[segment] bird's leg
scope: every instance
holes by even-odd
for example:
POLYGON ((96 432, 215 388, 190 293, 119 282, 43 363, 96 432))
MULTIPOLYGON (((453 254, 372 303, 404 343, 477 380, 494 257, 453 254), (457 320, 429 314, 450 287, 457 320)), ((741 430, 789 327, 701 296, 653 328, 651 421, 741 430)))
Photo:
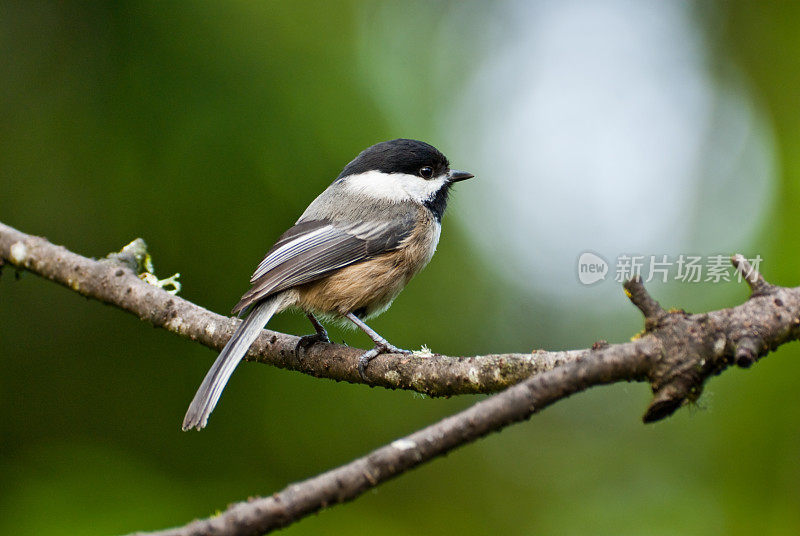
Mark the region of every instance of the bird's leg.
POLYGON ((358 371, 362 380, 367 381, 365 374, 365 370, 370 361, 382 353, 393 353, 408 354, 412 353, 411 351, 400 349, 391 344, 372 329, 358 317, 352 313, 348 313, 346 317, 369 336, 375 344, 374 348, 366 352, 359 357, 358 366, 358 371))
POLYGON ((322 324, 318 321, 314 315, 310 313, 306 313, 307 317, 314 327, 316 332, 314 334, 301 337, 296 347, 295 352, 298 359, 302 359, 301 356, 300 350, 306 351, 309 347, 318 342, 324 342, 329 343, 331 342, 329 338, 326 330, 322 324))

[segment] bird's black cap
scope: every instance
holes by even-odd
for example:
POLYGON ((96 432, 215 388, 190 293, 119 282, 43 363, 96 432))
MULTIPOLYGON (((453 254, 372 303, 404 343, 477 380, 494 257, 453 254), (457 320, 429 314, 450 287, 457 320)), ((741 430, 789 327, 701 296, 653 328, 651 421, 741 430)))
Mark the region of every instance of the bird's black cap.
POLYGON ((424 142, 410 139, 396 139, 379 143, 367 148, 348 164, 339 175, 337 179, 370 171, 377 171, 385 173, 404 173, 416 176, 421 168, 429 166, 433 169, 433 176, 437 176, 449 170, 449 163, 446 157, 434 147, 424 142))

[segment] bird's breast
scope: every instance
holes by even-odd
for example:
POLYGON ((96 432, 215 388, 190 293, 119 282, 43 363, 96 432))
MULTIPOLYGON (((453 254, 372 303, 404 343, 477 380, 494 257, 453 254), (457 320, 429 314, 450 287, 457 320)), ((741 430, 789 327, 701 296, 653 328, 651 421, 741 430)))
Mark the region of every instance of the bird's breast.
POLYGON ((408 268, 411 273, 409 278, 416 274, 429 263, 436 250, 439 241, 441 230, 441 224, 426 212, 425 217, 420 224, 416 225, 410 236, 401 243, 400 251, 408 264, 408 268))
POLYGON ((410 279, 426 266, 434 254, 439 241, 441 226, 433 217, 426 217, 417 225, 409 236, 394 250, 380 254, 372 258, 340 269, 326 277, 308 284, 298 287, 299 297, 297 305, 305 310, 323 314, 344 315, 351 312, 356 312, 364 318, 382 313, 403 289, 410 279))

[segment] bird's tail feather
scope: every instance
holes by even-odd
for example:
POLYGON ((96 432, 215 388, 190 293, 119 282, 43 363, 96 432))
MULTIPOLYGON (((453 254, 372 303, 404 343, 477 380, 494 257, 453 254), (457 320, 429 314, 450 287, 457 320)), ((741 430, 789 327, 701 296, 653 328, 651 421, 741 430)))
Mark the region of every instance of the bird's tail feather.
POLYGON ((182 427, 184 431, 194 428, 200 430, 206 426, 208 417, 213 410, 219 399, 225 386, 237 365, 246 354, 249 348, 258 336, 264 326, 276 312, 281 303, 280 297, 276 296, 268 299, 256 306, 240 325, 214 362, 197 391, 186 413, 182 427))

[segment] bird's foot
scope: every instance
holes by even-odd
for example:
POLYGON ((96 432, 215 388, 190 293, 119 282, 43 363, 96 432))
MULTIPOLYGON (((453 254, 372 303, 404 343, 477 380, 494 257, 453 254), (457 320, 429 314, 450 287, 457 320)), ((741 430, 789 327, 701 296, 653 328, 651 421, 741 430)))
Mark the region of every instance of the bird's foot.
POLYGON ((295 349, 295 353, 298 360, 302 360, 302 354, 306 352, 310 347, 319 342, 327 343, 331 342, 325 329, 321 328, 322 329, 313 334, 300 337, 300 338, 295 349))
POLYGON ((381 354, 386 353, 406 354, 407 355, 412 353, 411 351, 398 348, 391 344, 385 341, 381 343, 377 343, 375 347, 361 355, 358 360, 358 369, 359 375, 364 382, 368 381, 365 374, 366 368, 371 360, 381 354))

